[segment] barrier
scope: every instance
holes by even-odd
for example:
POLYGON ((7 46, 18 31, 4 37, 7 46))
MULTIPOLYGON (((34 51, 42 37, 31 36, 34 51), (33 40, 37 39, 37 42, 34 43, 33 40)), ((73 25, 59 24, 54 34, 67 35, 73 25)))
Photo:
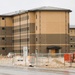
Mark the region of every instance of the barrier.
POLYGON ((3 56, 0 57, 0 65, 9 65, 7 66, 12 65, 25 66, 29 66, 30 65, 38 67, 52 67, 50 68, 55 67, 55 68, 60 67, 71 67, 69 66, 75 67, 75 62, 74 64, 75 58, 74 60, 75 54, 75 53, 71 54, 73 53, 57 53, 53 55, 49 53, 35 53, 37 54, 33 53, 35 54, 29 54, 29 56, 27 56, 26 60, 24 60, 23 55, 24 54, 15 54, 15 56, 11 58, 10 58, 3 56))

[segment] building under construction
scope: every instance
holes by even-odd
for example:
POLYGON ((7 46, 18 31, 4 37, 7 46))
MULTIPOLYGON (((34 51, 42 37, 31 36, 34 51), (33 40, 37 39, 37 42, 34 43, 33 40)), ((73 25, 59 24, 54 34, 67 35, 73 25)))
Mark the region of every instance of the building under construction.
POLYGON ((27 47, 28 51, 28 53, 35 53, 36 50, 39 53, 56 53, 63 52, 61 53, 68 52, 69 52, 70 48, 69 50, 69 13, 72 11, 68 9, 59 8, 55 7, 41 7, 39 8, 23 11, 15 12, 10 14, 0 15, 0 54, 5 55, 6 55, 10 52, 18 53, 22 53, 23 51, 23 47, 27 47))

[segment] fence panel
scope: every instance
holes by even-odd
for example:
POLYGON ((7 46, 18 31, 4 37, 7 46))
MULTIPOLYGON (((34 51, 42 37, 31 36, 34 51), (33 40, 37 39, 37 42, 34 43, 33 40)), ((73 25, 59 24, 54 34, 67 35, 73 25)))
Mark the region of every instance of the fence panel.
MULTIPOLYGON (((45 67, 43 66, 50 67, 70 67, 70 66, 74 67, 75 65, 75 63, 73 62, 68 62, 64 60, 64 54, 66 53, 58 53, 54 54, 46 53, 41 53, 37 54, 31 54, 30 56, 34 55, 35 59, 34 63, 37 65, 34 65, 39 67, 41 66, 45 67)), ((69 52, 68 54, 70 54, 69 52)), ((69 57, 69 59, 70 59, 70 58, 69 57)))
POLYGON ((13 65, 28 66, 30 65, 38 67, 56 67, 54 68, 59 67, 72 67, 70 66, 75 67, 75 59, 72 53, 58 53, 54 54, 46 53, 33 53, 35 54, 31 53, 33 54, 28 54, 28 56, 27 57, 23 57, 23 54, 15 54, 14 57, 9 58, 6 56, 0 56, 0 65, 4 65, 8 66, 13 65), (68 54, 69 55, 68 60, 70 61, 67 61, 67 56, 65 59, 65 54, 68 54))

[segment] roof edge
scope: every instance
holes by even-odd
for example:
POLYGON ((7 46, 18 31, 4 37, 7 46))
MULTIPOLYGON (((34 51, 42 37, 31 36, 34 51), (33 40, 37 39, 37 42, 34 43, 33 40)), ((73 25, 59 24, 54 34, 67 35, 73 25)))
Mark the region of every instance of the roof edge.
POLYGON ((68 12, 72 12, 72 10, 68 9, 61 8, 57 7, 45 6, 43 7, 41 7, 28 10, 22 11, 21 10, 17 11, 11 13, 5 14, 0 15, 1 16, 15 16, 19 14, 19 15, 22 14, 30 12, 43 11, 60 11, 64 12, 62 11, 68 12))

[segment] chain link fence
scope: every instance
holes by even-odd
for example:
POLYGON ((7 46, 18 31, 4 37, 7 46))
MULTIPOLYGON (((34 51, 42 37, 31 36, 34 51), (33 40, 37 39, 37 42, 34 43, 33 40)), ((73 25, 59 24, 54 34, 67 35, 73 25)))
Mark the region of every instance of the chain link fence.
POLYGON ((42 54, 44 53, 41 53, 37 54, 31 54, 31 56, 35 58, 35 62, 34 60, 35 64, 31 64, 33 65, 41 67, 60 67, 64 66, 64 54, 52 54, 48 53, 42 54))
MULTIPOLYGON (((57 53, 53 54, 47 53, 31 53, 33 54, 28 54, 28 56, 24 58, 22 54, 20 57, 18 55, 18 59, 16 55, 14 57, 14 64, 26 66, 33 65, 31 66, 42 67, 56 67, 54 68, 61 67, 75 67, 75 64, 72 60, 71 62, 71 57, 68 58, 68 61, 65 60, 64 56, 65 54, 74 55, 71 53, 57 53)), ((73 56, 72 57, 73 59, 73 56)))
POLYGON ((30 66, 31 65, 37 67, 48 67, 52 68, 63 67, 75 67, 75 62, 73 61, 67 61, 64 59, 64 55, 67 54, 71 55, 72 57, 69 57, 69 60, 73 60, 70 58, 73 58, 74 61, 75 59, 75 57, 74 59, 72 55, 72 53, 57 53, 53 54, 47 53, 36 53, 28 54, 28 56, 26 57, 23 56, 23 54, 20 54, 18 53, 16 54, 12 57, 2 56, 0 56, 0 65, 6 65, 7 66, 12 65, 16 66, 14 65, 23 66, 30 66))

